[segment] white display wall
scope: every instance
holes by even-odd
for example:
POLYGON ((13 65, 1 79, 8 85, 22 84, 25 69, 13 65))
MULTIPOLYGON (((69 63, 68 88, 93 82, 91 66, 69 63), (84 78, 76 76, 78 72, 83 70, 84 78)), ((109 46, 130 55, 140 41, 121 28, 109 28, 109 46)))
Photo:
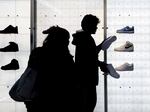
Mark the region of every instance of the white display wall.
POLYGON ((11 87, 21 74, 24 70, 27 64, 28 57, 30 52, 30 7, 30 0, 0 0, 0 30, 2 30, 6 28, 7 26, 11 25, 15 27, 16 26, 18 26, 18 34, 0 34, 0 48, 3 48, 9 45, 9 42, 14 42, 18 45, 19 49, 19 51, 17 52, 0 52, 0 67, 4 66, 10 63, 12 59, 16 59, 18 61, 19 65, 19 69, 15 70, 4 70, 0 69, 0 112, 27 112, 23 103, 19 103, 15 102, 10 98, 8 93, 11 87))
MULTIPOLYGON (((149 65, 150 57, 150 36, 150 0, 107 0, 107 27, 108 25, 107 35, 108 37, 113 35, 117 35, 117 40, 113 43, 107 51, 107 62, 112 63, 114 67, 116 67, 126 62, 134 64, 134 71, 117 71, 120 75, 120 79, 116 79, 108 75, 108 112, 150 112, 150 70, 150 63, 149 65), (113 49, 122 45, 127 41, 132 42, 134 46, 134 52, 117 52, 113 49), (134 26, 135 32, 132 34, 119 34, 115 31, 122 28, 126 26, 134 26)), ((23 103, 14 102, 10 97, 8 93, 12 85, 20 76, 26 67, 30 51, 30 6, 31 0, 0 0, 0 30, 2 30, 9 25, 18 26, 18 34, 0 34, 0 49, 6 46, 12 41, 18 44, 19 50, 18 52, 0 52, 0 66, 7 65, 13 59, 17 59, 19 63, 20 68, 17 70, 0 70, 0 112, 26 112, 26 109, 23 103)), ((70 33, 70 43, 69 48, 72 55, 74 56, 75 51, 75 47, 71 44, 72 40, 72 35, 76 30, 81 29, 80 24, 83 17, 87 14, 91 14, 95 15, 99 18, 101 22, 98 26, 98 32, 93 36, 97 44, 102 42, 104 34, 102 29, 103 25, 103 0, 37 0, 37 46, 41 46, 43 41, 47 35, 42 34, 42 31, 54 25, 59 25, 59 26, 67 29, 70 33)), ((100 70, 100 76, 99 85, 97 88, 97 95, 98 99, 96 107, 94 112, 104 112, 104 77, 100 70)), ((103 60, 103 50, 99 55, 99 60, 103 60)))
POLYGON ((110 77, 108 77, 108 112, 150 112, 150 12, 150 1, 148 0, 107 0, 108 16, 108 35, 112 35, 112 34, 117 36, 117 39, 108 50, 108 63, 113 63, 114 67, 118 67, 126 62, 135 64, 134 65, 134 70, 132 71, 116 71, 120 74, 120 78, 115 80, 110 77), (133 43, 134 47, 134 51, 132 52, 118 52, 114 51, 114 48, 124 45, 126 41, 129 41, 133 43), (116 33, 116 30, 126 27, 127 26, 134 26, 134 33, 132 34, 122 34, 116 33))

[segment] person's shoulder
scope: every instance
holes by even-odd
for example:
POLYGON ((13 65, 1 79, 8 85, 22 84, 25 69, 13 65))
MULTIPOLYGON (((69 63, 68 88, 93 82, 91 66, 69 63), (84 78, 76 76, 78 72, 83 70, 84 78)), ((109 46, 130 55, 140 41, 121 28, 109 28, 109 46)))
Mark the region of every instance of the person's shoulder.
POLYGON ((75 31, 77 32, 72 34, 72 35, 75 40, 80 40, 84 38, 82 37, 86 37, 86 33, 82 30, 77 30, 79 31, 75 31))
POLYGON ((35 55, 38 54, 42 54, 43 50, 43 48, 41 47, 38 47, 34 48, 31 52, 31 54, 35 55))

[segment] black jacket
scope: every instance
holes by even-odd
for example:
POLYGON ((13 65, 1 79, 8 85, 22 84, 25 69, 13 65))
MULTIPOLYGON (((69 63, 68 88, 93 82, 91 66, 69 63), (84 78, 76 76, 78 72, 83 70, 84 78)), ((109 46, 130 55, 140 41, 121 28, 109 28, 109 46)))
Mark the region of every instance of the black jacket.
POLYGON ((31 53, 30 58, 29 56, 28 66, 37 70, 38 72, 38 76, 37 85, 36 87, 42 97, 44 97, 48 98, 48 96, 55 96, 53 95, 57 93, 57 94, 61 91, 63 92, 62 88, 63 89, 73 87, 75 84, 74 75, 74 65, 73 56, 69 54, 70 53, 66 50, 61 50, 59 51, 51 49, 45 49, 41 47, 37 47, 39 48, 35 48, 31 53))
POLYGON ((75 54, 75 63, 77 72, 78 82, 79 82, 81 86, 94 86, 98 85, 98 55, 96 45, 94 40, 91 35, 86 33, 87 32, 82 31, 80 32, 76 32, 78 33, 73 34, 73 38, 72 45, 73 43, 76 47, 75 54))

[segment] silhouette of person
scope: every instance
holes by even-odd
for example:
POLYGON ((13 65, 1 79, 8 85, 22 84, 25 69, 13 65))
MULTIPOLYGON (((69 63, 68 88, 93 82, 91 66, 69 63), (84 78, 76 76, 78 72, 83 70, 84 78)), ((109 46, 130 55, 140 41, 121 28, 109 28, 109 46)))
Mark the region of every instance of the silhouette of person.
POLYGON ((60 112, 60 111, 67 112, 71 112, 74 105, 73 95, 75 90, 74 71, 73 72, 74 66, 74 62, 73 57, 70 53, 68 48, 70 35, 68 31, 65 29, 58 26, 51 26, 46 32, 48 35, 44 41, 43 40, 43 45, 40 47, 35 48, 31 53, 29 59, 28 64, 32 69, 32 67, 38 71, 38 76, 35 88, 39 94, 38 97, 31 101, 24 102, 26 106, 28 112, 42 112, 47 111, 60 112))
POLYGON ((96 32, 98 23, 100 22, 98 18, 95 16, 91 14, 88 14, 84 16, 81 22, 81 25, 82 29, 77 31, 75 32, 77 33, 72 34, 73 38, 72 44, 76 46, 75 55, 75 64, 77 72, 78 86, 79 84, 78 95, 79 104, 78 107, 78 112, 93 112, 96 105, 97 100, 97 96, 96 87, 98 84, 98 66, 101 65, 102 67, 102 71, 106 71, 107 70, 105 67, 105 63, 98 61, 98 53, 100 52, 101 48, 101 44, 97 46, 96 45, 94 40, 91 34, 95 34, 96 32))

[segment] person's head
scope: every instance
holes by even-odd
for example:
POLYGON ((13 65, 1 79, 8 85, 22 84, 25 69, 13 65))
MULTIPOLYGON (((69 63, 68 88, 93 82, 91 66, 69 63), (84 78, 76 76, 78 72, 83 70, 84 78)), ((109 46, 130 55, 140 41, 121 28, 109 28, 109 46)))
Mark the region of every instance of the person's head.
POLYGON ((67 30, 58 26, 53 26, 49 28, 48 36, 46 38, 43 42, 43 47, 53 47, 51 46, 56 47, 63 47, 61 48, 66 47, 68 47, 69 43, 70 34, 69 33, 67 30))
POLYGON ((97 26, 100 21, 97 17, 91 14, 88 14, 84 16, 81 22, 81 26, 83 30, 91 34, 95 34, 97 29, 97 26))

